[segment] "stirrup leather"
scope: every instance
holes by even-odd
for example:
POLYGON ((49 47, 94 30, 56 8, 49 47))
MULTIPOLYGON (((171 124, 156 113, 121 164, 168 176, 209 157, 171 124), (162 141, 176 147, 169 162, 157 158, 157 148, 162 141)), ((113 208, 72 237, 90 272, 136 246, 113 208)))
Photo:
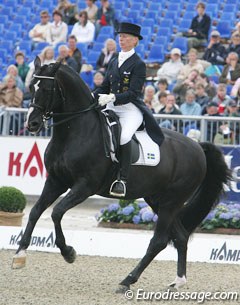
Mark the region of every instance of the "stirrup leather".
POLYGON ((115 180, 112 184, 110 188, 109 194, 113 196, 120 197, 125 197, 126 193, 126 183, 122 180, 115 180), (123 193, 118 193, 113 191, 113 189, 116 183, 120 183, 123 187, 123 193))

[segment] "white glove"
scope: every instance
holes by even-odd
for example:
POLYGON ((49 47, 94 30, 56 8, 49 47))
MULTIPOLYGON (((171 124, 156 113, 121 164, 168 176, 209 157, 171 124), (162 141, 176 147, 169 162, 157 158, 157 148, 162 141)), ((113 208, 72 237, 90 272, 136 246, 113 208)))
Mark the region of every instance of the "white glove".
POLYGON ((115 95, 113 94, 99 94, 99 96, 98 101, 99 105, 103 106, 110 102, 114 102, 116 99, 115 95))

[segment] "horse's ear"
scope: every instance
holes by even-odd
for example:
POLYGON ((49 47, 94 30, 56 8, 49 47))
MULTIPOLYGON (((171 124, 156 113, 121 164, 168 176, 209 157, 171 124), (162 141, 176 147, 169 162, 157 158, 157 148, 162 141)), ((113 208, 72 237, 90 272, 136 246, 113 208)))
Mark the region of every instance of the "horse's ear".
POLYGON ((51 75, 54 76, 55 76, 56 73, 61 65, 62 61, 60 61, 56 62, 56 63, 52 65, 51 70, 51 75))
POLYGON ((41 66, 41 61, 39 57, 37 55, 34 61, 35 71, 36 71, 40 70, 41 66))

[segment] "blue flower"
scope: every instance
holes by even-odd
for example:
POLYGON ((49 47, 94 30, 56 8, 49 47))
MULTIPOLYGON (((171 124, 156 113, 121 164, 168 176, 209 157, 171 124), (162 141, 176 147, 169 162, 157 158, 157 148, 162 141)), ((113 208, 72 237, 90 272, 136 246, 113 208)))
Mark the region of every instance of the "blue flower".
POLYGON ((152 211, 149 210, 145 212, 141 215, 143 221, 145 222, 149 222, 153 220, 154 214, 152 211))
POLYGON ((240 211, 236 211, 238 212, 234 213, 234 215, 233 215, 236 220, 240 220, 240 211))
POLYGON ((228 212, 224 213, 221 213, 219 216, 220 219, 223 219, 228 220, 232 218, 232 213, 228 212))
POLYGON ((105 208, 101 208, 100 211, 102 214, 105 212, 105 208))
POLYGON ((139 208, 141 209, 149 206, 148 205, 146 202, 145 202, 142 202, 138 203, 139 208))
POLYGON ((157 222, 158 218, 158 215, 156 214, 154 214, 153 219, 152 218, 153 222, 157 222))
POLYGON ((130 215, 134 210, 134 207, 130 205, 131 206, 127 206, 122 209, 122 214, 126 216, 130 215))
POLYGON ((110 212, 117 211, 119 209, 120 205, 117 203, 112 203, 114 204, 110 204, 108 207, 108 211, 110 212))
POLYGON ((212 211, 206 216, 205 220, 211 220, 215 217, 216 211, 212 211))
POLYGON ((142 218, 138 215, 135 215, 132 220, 134 224, 139 224, 139 223, 141 219, 142 218))
POLYGON ((139 213, 141 214, 139 215, 141 215, 146 212, 149 211, 150 211, 150 207, 147 206, 147 207, 142 208, 139 213))

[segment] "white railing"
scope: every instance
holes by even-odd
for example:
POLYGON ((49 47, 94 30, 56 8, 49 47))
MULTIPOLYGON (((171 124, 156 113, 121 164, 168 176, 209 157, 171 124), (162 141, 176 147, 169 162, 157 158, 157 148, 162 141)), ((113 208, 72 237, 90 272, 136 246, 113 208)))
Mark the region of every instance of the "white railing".
MULTIPOLYGON (((199 136, 199 141, 207 141, 214 142, 217 133, 218 139, 218 144, 225 145, 240 145, 240 118, 236 117, 199 116, 192 116, 156 114, 154 115, 156 119, 162 127, 164 126, 186 135, 190 129, 197 129, 200 131, 199 136), (222 128, 224 125, 224 135, 222 128)), ((33 136, 24 127, 24 122, 26 117, 27 109, 25 108, 8 108, 0 107, 0 135, 5 136, 33 136)), ((43 137, 50 137, 52 133, 52 129, 43 129, 38 136, 43 137)))

